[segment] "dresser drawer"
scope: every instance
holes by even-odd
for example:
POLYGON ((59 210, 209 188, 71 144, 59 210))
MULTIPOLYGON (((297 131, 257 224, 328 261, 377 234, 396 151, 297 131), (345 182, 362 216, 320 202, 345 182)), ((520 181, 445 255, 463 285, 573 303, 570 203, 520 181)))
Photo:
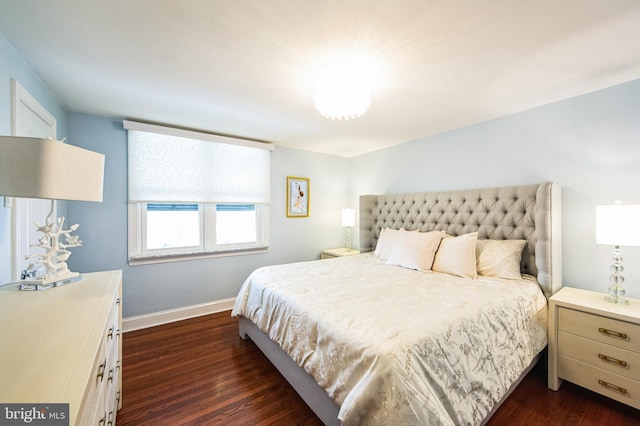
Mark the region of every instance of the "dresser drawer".
POLYGON ((563 331, 581 336, 624 349, 635 352, 640 353, 640 325, 614 319, 591 314, 562 307, 558 307, 558 330, 563 331))
POLYGON ((633 407, 640 409, 640 382, 619 375, 562 355, 558 355, 558 376, 569 381, 598 393, 606 396, 633 407))
POLYGON ((114 426, 117 410, 116 395, 119 391, 120 383, 119 377, 120 361, 120 315, 119 296, 116 292, 111 300, 107 321, 103 330, 101 343, 93 367, 86 393, 85 401, 80 412, 80 420, 76 425, 83 426, 114 426))
MULTIPOLYGON (((120 400, 120 391, 119 393, 120 384, 116 373, 108 384, 106 389, 108 398, 105 402, 105 406, 107 417, 106 426, 114 426, 116 423, 116 418, 120 400)), ((119 362, 116 367, 116 369, 119 369, 119 362)))
POLYGON ((120 340, 121 336, 119 316, 120 316, 119 305, 119 296, 113 302, 106 338, 107 365, 107 369, 105 373, 105 379, 103 387, 105 391, 104 398, 104 404, 106 417, 104 426, 115 426, 116 418, 118 407, 118 398, 120 387, 120 340))
POLYGON ((102 417, 105 410, 104 399, 105 399, 103 382, 106 378, 107 360, 107 354, 106 335, 102 341, 91 372, 89 377, 90 381, 87 387, 83 405, 80 411, 79 421, 75 424, 82 425, 97 425, 102 417))
POLYGON ((572 334, 564 332, 558 332, 558 354, 566 356, 614 373, 626 376, 634 380, 640 381, 640 354, 572 334))
POLYGON ((105 338, 105 351, 107 359, 107 373, 105 373, 105 378, 112 382, 113 376, 116 372, 115 366, 120 356, 119 349, 120 339, 119 308, 116 300, 114 300, 110 316, 110 320, 107 326, 105 338))

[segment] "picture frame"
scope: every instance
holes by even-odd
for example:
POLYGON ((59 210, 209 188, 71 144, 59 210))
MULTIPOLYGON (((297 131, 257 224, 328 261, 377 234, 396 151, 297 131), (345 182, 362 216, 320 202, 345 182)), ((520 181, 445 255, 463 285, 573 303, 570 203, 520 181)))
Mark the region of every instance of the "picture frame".
POLYGON ((310 185, 309 178, 287 176, 287 201, 286 216, 292 218, 309 217, 310 185))

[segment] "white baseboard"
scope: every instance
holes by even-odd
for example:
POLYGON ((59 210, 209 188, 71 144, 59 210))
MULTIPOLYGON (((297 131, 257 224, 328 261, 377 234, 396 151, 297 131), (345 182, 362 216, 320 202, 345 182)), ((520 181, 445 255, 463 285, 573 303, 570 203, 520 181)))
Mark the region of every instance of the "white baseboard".
POLYGON ((123 319, 123 332, 133 331, 173 322, 233 309, 235 298, 231 298, 214 301, 209 303, 196 305, 132 317, 123 319))

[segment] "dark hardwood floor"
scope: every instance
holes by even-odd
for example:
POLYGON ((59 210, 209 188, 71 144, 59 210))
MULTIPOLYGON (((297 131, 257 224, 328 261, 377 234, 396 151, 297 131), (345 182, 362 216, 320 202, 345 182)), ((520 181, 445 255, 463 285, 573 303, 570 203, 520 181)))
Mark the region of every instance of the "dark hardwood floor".
MULTIPOLYGON (((320 421, 251 341, 244 341, 239 338, 237 320, 231 318, 229 311, 142 330, 125 333, 123 339, 123 407, 117 417, 117 426, 137 425, 321 425, 320 421)), ((488 425, 608 425, 613 426, 640 425, 640 411, 631 408, 566 382, 555 393, 546 388, 546 371, 540 362, 492 418, 488 425)))

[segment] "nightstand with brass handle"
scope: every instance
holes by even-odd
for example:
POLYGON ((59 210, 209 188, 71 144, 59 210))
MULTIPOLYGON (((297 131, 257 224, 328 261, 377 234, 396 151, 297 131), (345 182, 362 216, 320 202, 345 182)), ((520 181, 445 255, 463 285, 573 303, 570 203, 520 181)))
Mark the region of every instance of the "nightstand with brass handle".
POLYGON ((573 288, 565 287, 549 299, 549 353, 548 387, 557 391, 563 379, 636 408, 640 409, 640 301, 629 299, 629 305, 614 304, 604 300, 605 294, 573 288))

